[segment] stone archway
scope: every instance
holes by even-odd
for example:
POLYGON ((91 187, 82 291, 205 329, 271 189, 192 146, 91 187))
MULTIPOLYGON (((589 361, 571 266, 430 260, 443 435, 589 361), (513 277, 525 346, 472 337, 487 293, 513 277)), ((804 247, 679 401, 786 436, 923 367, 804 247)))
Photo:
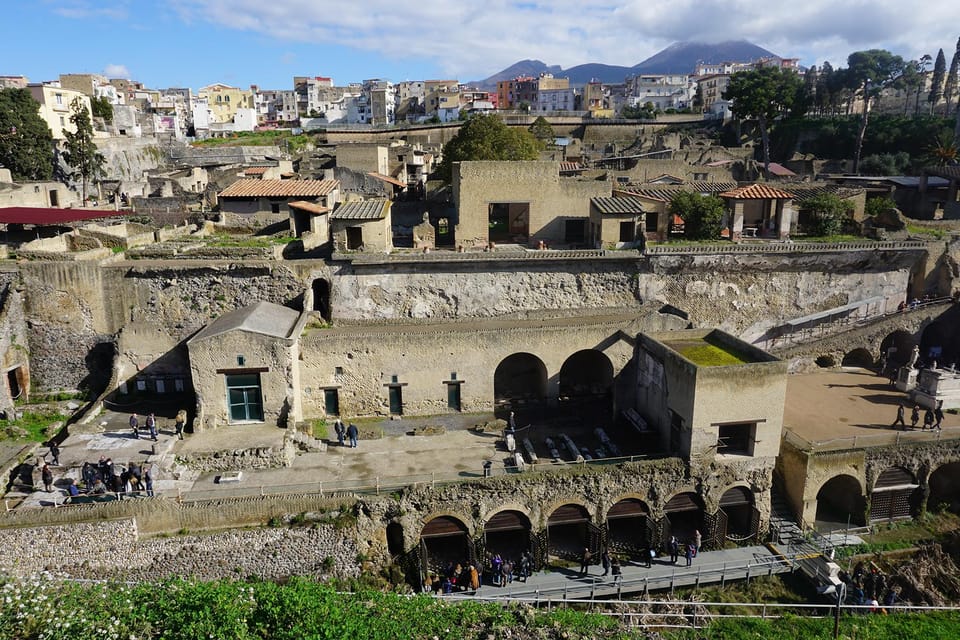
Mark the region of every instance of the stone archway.
POLYGON ((866 503, 860 482, 857 478, 847 474, 842 474, 831 478, 821 486, 817 494, 817 501, 815 525, 818 529, 827 530, 834 530, 843 528, 848 525, 865 526, 865 511, 866 503))
POLYGON ((559 400, 566 410, 576 411, 602 419, 609 417, 612 406, 612 395, 614 379, 614 367, 607 355, 595 349, 586 349, 574 353, 565 360, 559 372, 559 400))
POLYGON ((866 348, 856 348, 845 354, 842 360, 841 366, 848 367, 857 367, 867 369, 873 368, 875 364, 873 355, 866 348))
POLYGON ((682 542, 692 541, 697 531, 701 532, 702 539, 706 537, 705 507, 701 498, 696 492, 685 492, 674 495, 664 506, 663 538, 668 539, 672 534, 682 542))
POLYGON ((909 362, 913 348, 916 342, 913 336, 908 332, 904 330, 896 330, 889 334, 881 341, 880 350, 880 357, 887 369, 896 369, 905 365, 909 362))
POLYGON ((742 486, 735 486, 730 488, 720 497, 717 518, 717 528, 716 537, 720 540, 727 538, 742 542, 753 538, 757 535, 759 528, 759 512, 756 508, 753 492, 749 488, 742 486))
POLYGON ((501 360, 494 373, 494 407, 499 410, 518 409, 525 406, 544 404, 547 396, 547 372, 546 367, 540 358, 530 353, 514 353, 501 360))
POLYGON ((956 513, 960 513, 960 461, 943 464, 931 473, 928 483, 929 489, 929 496, 927 502, 927 510, 932 511, 946 509, 956 513))
POLYGON ((607 545, 610 550, 623 557, 641 557, 654 543, 654 524, 650 516, 650 509, 645 502, 637 498, 628 497, 617 501, 607 512, 607 545))
POLYGON ((439 515, 426 522, 421 532, 421 546, 426 568, 439 574, 451 563, 469 564, 474 560, 474 549, 469 534, 469 529, 460 519, 449 515, 439 515))
POLYGON ((560 505, 549 514, 547 521, 547 532, 549 544, 548 551, 549 555, 570 560, 575 560, 581 557, 584 548, 590 548, 593 553, 598 553, 600 544, 600 536, 594 534, 595 527, 591 522, 591 516, 587 509, 582 505, 574 503, 560 505))
POLYGON ((878 477, 871 492, 870 511, 869 518, 871 522, 911 517, 918 511, 921 492, 915 476, 911 471, 902 467, 888 467, 878 477))
POLYGON ((324 278, 315 278, 312 283, 312 287, 313 301, 312 310, 318 312, 323 319, 328 322, 331 320, 330 293, 330 282, 324 278))
POLYGON ((522 553, 532 550, 538 565, 541 556, 531 532, 531 523, 527 515, 520 511, 507 509, 497 512, 488 518, 483 528, 483 549, 485 553, 499 553, 502 558, 518 563, 522 553))

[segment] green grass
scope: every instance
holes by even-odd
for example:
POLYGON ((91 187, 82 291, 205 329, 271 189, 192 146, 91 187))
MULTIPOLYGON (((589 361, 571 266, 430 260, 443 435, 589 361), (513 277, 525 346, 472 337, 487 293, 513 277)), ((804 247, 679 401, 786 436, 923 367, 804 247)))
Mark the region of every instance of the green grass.
POLYGON ((207 242, 207 246, 216 247, 261 248, 267 248, 279 245, 286 245, 296 240, 296 238, 287 236, 237 236, 221 234, 210 237, 207 242))
POLYGON ((665 344, 678 353, 698 366, 705 367, 739 365, 754 361, 744 355, 738 353, 734 350, 706 339, 692 339, 690 340, 666 340, 665 344))
POLYGON ((258 132, 239 132, 225 138, 210 138, 193 142, 192 146, 203 147, 240 146, 271 146, 288 147, 290 152, 295 152, 299 151, 314 140, 314 136, 303 134, 294 136, 288 131, 262 131, 258 132))
POLYGON ((24 411, 22 417, 9 423, 7 428, 0 429, 0 440, 28 441, 33 442, 43 442, 47 440, 49 427, 63 422, 65 417, 54 411, 24 411), (25 436, 8 427, 18 428, 26 432, 25 436))
POLYGON ((948 234, 945 230, 937 228, 933 228, 915 224, 908 223, 906 226, 907 231, 912 235, 921 235, 933 237, 935 239, 939 240, 945 238, 948 234))

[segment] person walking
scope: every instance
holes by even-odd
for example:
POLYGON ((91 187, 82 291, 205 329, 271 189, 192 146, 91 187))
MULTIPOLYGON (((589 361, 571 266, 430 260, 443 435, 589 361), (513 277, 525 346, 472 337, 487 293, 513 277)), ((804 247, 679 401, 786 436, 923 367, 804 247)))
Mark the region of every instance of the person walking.
POLYGON ((611 570, 613 577, 613 582, 614 586, 622 585, 622 573, 621 564, 619 559, 615 554, 611 560, 611 570))
POLYGON ((51 440, 49 443, 49 454, 52 459, 52 466, 60 466, 59 457, 60 453, 60 449, 56 443, 56 442, 51 440))
POLYGON ((897 416, 895 421, 890 427, 896 429, 898 424, 903 427, 904 431, 906 429, 905 416, 905 404, 901 403, 897 409, 897 416))
POLYGON ((934 413, 935 422, 933 428, 940 432, 941 429, 941 424, 944 418, 944 414, 942 408, 943 401, 941 399, 937 404, 934 413))
POLYGON ((911 429, 915 429, 920 419, 919 405, 914 405, 911 414, 911 429))
POLYGON ((589 574, 589 567, 591 563, 592 559, 592 554, 589 548, 585 547, 582 554, 581 558, 580 575, 585 576, 589 574))
POLYGON ((700 551, 702 544, 702 536, 700 530, 695 530, 694 545, 694 556, 700 551))
POLYGON ((691 541, 691 543, 686 544, 685 555, 686 563, 687 568, 692 565, 692 561, 694 550, 694 545, 691 541))
POLYGON ((671 563, 676 564, 678 560, 679 552, 679 542, 675 536, 671 536, 668 546, 671 558, 671 563))
POLYGON ((175 434, 178 439, 183 440, 184 438, 183 433, 185 426, 187 418, 187 413, 185 409, 180 409, 176 415, 175 420, 175 434))
POLYGON ((139 439, 139 422, 137 414, 133 412, 129 419, 129 425, 133 433, 135 439, 139 439))
POLYGON ((345 434, 346 430, 342 422, 339 418, 334 421, 334 430, 338 440, 339 446, 343 447, 345 440, 345 434))
POLYGON ((351 448, 357 448, 358 437, 359 433, 357 428, 354 423, 350 423, 346 430, 346 436, 348 437, 351 448))
POLYGON ((157 441, 157 430, 155 414, 152 411, 147 417, 145 423, 150 435, 151 439, 155 442, 157 441))
POLYGON ((609 553, 607 549, 604 549, 601 555, 601 565, 603 569, 602 577, 607 576, 610 570, 611 566, 611 558, 609 553))
POLYGON ((143 474, 142 478, 144 482, 147 496, 149 497, 153 497, 154 493, 152 475, 152 471, 151 467, 144 467, 143 474))
POLYGON ((927 408, 924 413, 922 430, 928 430, 926 429, 934 430, 934 415, 933 411, 929 408, 927 408))

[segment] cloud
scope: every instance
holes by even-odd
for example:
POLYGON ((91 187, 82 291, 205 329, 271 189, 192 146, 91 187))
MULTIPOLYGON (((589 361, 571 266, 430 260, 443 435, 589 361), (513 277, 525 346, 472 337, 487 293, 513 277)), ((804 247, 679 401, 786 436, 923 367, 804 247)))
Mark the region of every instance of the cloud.
POLYGON ((90 0, 42 0, 45 5, 53 5, 53 12, 61 16, 72 19, 110 18, 116 20, 123 20, 129 17, 129 0, 98 0, 94 2, 90 0))
POLYGON ((899 0, 850 0, 844 3, 810 0, 800 3, 770 3, 766 0, 602 0, 593 3, 576 0, 488 0, 482 4, 433 0, 410 3, 381 0, 337 4, 312 0, 170 0, 181 19, 190 23, 207 23, 284 40, 342 46, 401 62, 405 59, 427 60, 445 73, 464 79, 481 78, 521 59, 533 58, 568 67, 589 61, 630 66, 641 61, 675 41, 713 41, 747 39, 784 57, 800 57, 806 65, 827 60, 842 66, 851 51, 881 47, 910 59, 942 47, 952 52, 960 27, 960 3, 942 1, 921 11, 911 11, 899 0))
POLYGON ((130 79, 132 75, 127 67, 121 64, 108 64, 104 69, 103 74, 109 78, 117 78, 130 79))

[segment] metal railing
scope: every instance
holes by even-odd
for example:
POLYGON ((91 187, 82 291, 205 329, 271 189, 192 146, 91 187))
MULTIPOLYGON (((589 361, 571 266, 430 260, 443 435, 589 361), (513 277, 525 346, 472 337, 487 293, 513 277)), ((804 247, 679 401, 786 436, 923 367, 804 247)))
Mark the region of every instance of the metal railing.
POLYGON ((816 452, 835 451, 884 446, 907 446, 929 442, 960 439, 960 427, 944 427, 939 430, 890 431, 885 433, 848 436, 829 439, 811 441, 797 434, 791 430, 784 430, 783 439, 796 448, 803 451, 816 452))
POLYGON ((925 249, 928 243, 921 241, 863 241, 819 243, 813 242, 769 241, 763 242, 693 244, 689 245, 653 244, 647 246, 646 251, 647 255, 741 253, 809 253, 813 252, 903 250, 925 249))

